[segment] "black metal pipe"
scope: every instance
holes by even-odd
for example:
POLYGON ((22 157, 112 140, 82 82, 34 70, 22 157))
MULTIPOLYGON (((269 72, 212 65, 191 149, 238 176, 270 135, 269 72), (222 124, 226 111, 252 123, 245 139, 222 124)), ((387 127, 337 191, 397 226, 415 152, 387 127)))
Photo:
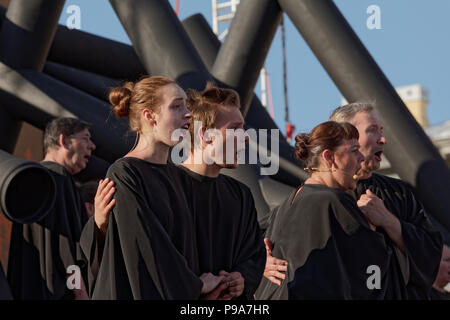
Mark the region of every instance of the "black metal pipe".
POLYGON ((148 0, 144 1, 134 0, 125 1, 117 0, 109 0, 123 25, 128 35, 132 42, 136 52, 146 69, 154 75, 164 75, 177 81, 184 89, 191 88, 199 90, 203 90, 208 80, 213 80, 197 53, 181 24, 167 0, 148 0))
POLYGON ((128 125, 126 121, 116 119, 111 113, 111 105, 93 97, 77 89, 71 87, 45 74, 31 70, 23 70, 17 71, 9 69, 5 66, 0 64, 0 72, 2 76, 0 80, 0 101, 14 117, 19 118, 43 130, 48 122, 55 117, 76 117, 92 123, 91 133, 93 140, 97 146, 94 154, 111 163, 129 151, 134 140, 134 136, 128 133, 128 125))
POLYGON ((12 0, 6 12, 6 17, 3 22, 0 34, 0 61, 12 68, 17 69, 31 69, 40 71, 42 70, 50 48, 58 23, 58 19, 66 0, 56 0, 52 1, 42 0, 12 0))
POLYGON ((119 86, 123 84, 121 81, 100 75, 78 69, 68 66, 53 62, 47 61, 44 67, 43 72, 73 87, 81 90, 99 99, 109 102, 109 90, 113 87, 119 86))
POLYGON ((448 194, 450 187, 450 170, 428 137, 410 113, 387 78, 372 57, 334 3, 329 0, 279 0, 280 5, 290 18, 345 98, 350 102, 359 101, 376 101, 376 109, 381 118, 387 140, 385 152, 393 168, 403 180, 414 186, 427 211, 450 230, 450 198, 448 194))
POLYGON ((0 150, 0 210, 9 220, 25 224, 36 222, 42 219, 53 208, 56 197, 56 185, 50 172, 45 168, 39 164, 19 159, 6 152, 0 150))
POLYGON ((253 96, 253 92, 271 44, 275 35, 278 26, 281 21, 282 13, 280 6, 276 0, 248 0, 240 2, 230 26, 229 31, 224 43, 221 47, 211 72, 214 77, 220 81, 233 88, 240 94, 242 112, 245 116, 247 112, 253 96))
POLYGON ((208 70, 212 70, 214 63, 216 59, 222 43, 218 38, 202 14, 195 14, 187 18, 182 21, 182 25, 203 62, 208 70))
POLYGON ((138 79, 142 76, 154 71, 145 69, 137 56, 133 47, 122 43, 75 29, 69 29, 64 26, 59 26, 49 53, 48 60, 58 63, 112 78, 123 80, 133 81, 138 79))
MULTIPOLYGON (((48 60, 54 62, 72 67, 77 69, 84 70, 101 75, 116 79, 133 81, 148 73, 142 65, 132 46, 116 41, 75 29, 68 29, 66 26, 58 25, 55 35, 48 54, 48 60)), ((6 13, 6 9, 0 6, 0 25, 3 21, 6 13)))

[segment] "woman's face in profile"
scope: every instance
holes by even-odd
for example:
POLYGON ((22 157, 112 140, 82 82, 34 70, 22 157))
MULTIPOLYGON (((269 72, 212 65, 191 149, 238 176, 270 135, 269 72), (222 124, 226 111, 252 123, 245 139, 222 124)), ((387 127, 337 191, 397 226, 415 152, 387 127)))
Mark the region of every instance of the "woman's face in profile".
POLYGON ((172 141, 172 133, 178 129, 188 133, 190 122, 192 115, 186 105, 187 96, 182 88, 175 84, 169 84, 159 89, 158 92, 161 96, 161 103, 159 111, 155 116, 156 124, 154 128, 154 133, 157 139, 158 140, 169 146, 173 146, 180 142, 180 140, 172 141))
POLYGON ((334 153, 334 160, 332 172, 334 178, 343 190, 352 190, 356 188, 357 178, 357 173, 361 168, 361 164, 363 160, 364 162, 364 157, 359 150, 359 145, 358 140, 354 139, 350 140, 346 140, 338 147, 334 153))

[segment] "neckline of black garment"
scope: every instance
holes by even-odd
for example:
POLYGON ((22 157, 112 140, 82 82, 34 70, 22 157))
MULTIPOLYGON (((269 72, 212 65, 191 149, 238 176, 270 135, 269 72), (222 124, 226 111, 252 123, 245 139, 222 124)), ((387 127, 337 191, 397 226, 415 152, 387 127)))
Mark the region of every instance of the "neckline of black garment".
POLYGON ((132 160, 137 160, 138 162, 145 163, 149 165, 160 167, 167 167, 168 163, 160 164, 162 163, 155 163, 145 160, 136 157, 128 156, 127 157, 123 157, 120 159, 119 160, 131 159, 132 160))
POLYGON ((302 188, 303 190, 303 187, 309 187, 313 188, 322 189, 330 190, 335 192, 339 192, 346 193, 346 191, 341 189, 324 185, 320 184, 313 184, 307 183, 309 184, 303 184, 302 188))
POLYGON ((181 165, 177 165, 177 167, 184 171, 187 174, 193 178, 199 181, 215 181, 220 175, 216 177, 211 177, 199 174, 181 165))
POLYGON ((47 164, 51 167, 59 171, 57 172, 59 173, 65 175, 72 176, 66 168, 62 165, 54 161, 41 161, 40 163, 41 165, 46 164, 47 164))
POLYGON ((370 183, 372 181, 373 181, 375 175, 374 171, 370 176, 369 178, 363 179, 358 180, 358 183, 363 183, 361 184, 370 183))

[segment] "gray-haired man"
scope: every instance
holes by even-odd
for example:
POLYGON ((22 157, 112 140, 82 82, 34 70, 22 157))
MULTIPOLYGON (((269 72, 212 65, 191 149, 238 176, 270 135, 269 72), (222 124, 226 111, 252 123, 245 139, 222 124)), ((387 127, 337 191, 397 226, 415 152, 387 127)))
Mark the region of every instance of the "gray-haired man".
POLYGON ((442 254, 442 238, 439 232, 435 230, 425 213, 422 205, 415 197, 410 186, 403 181, 374 173, 380 166, 381 158, 386 140, 383 134, 383 127, 372 104, 352 103, 335 109, 329 119, 339 122, 349 122, 358 129, 359 135, 360 151, 365 157, 361 170, 358 174, 359 181, 355 193, 358 205, 371 224, 376 227, 376 231, 382 234, 387 242, 393 243, 396 249, 396 257, 402 271, 406 288, 405 292, 399 292, 401 297, 407 299, 428 299, 430 290, 437 275, 442 254), (373 194, 367 192, 372 190, 373 194))
MULTIPOLYGON (((75 280, 75 291, 67 287, 68 267, 78 265, 83 268, 81 251, 79 245, 81 231, 88 218, 86 211, 74 182, 72 176, 85 168, 96 145, 91 141, 89 130, 91 124, 72 118, 57 118, 47 125, 44 135, 44 148, 45 156, 42 165, 50 170, 56 183, 56 201, 54 209, 41 221, 30 224, 13 223, 8 271, 8 280, 15 299, 52 299, 87 299, 87 293, 82 288, 84 282, 80 279, 78 289, 75 280)), ((83 270, 77 274, 80 278, 83 270)))

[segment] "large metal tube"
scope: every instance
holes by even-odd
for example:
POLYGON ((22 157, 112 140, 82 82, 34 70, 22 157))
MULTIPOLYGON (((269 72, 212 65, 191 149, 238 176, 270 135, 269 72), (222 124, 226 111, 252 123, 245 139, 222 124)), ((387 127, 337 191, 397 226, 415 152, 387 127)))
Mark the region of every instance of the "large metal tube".
POLYGON ((66 0, 56 0, 52 1, 42 0, 12 0, 7 10, 0 34, 0 60, 5 64, 14 69, 31 69, 40 71, 42 70, 50 48, 58 23, 58 19, 66 0))
POLYGON ((109 91, 112 87, 116 87, 122 85, 122 82, 111 78, 96 74, 53 62, 47 61, 44 68, 43 72, 73 87, 81 90, 99 99, 109 102, 109 91))
POLYGON ((56 185, 50 172, 45 168, 39 164, 19 159, 5 152, 0 150, 0 211, 9 219, 23 224, 37 222, 47 215, 54 205, 56 197, 56 185))
POLYGON ((253 92, 271 44, 275 35, 278 26, 281 21, 282 13, 281 9, 276 0, 248 0, 240 2, 230 27, 229 31, 224 43, 221 47, 211 72, 214 77, 223 83, 235 89, 240 94, 242 114, 246 115, 253 96, 253 92))
POLYGON ((393 168, 403 180, 414 186, 420 199, 428 212, 443 224, 450 230, 450 198, 448 194, 450 187, 450 170, 428 137, 410 113, 391 84, 332 0, 279 0, 280 5, 290 18, 341 92, 349 102, 360 101, 376 101, 376 109, 381 118, 387 140, 385 152, 393 168))
POLYGON ((49 53, 48 60, 101 75, 116 79, 133 81, 154 71, 144 68, 134 50, 133 47, 119 42, 74 29, 71 30, 63 26, 59 26, 49 53))
MULTIPOLYGON (((220 49, 221 43, 204 17, 200 14, 196 14, 185 19, 182 23, 194 46, 208 69, 212 68, 216 57, 220 49)), ((293 186, 297 186, 308 177, 307 173, 301 169, 304 167, 301 162, 294 157, 294 149, 286 140, 280 130, 279 140, 280 144, 279 148, 280 164, 280 170, 273 178, 286 184, 293 186)), ((246 124, 250 127, 258 129, 279 129, 278 127, 262 105, 258 97, 254 94, 247 114, 245 118, 246 124)))
POLYGON ((212 70, 214 63, 216 59, 221 46, 221 42, 220 41, 202 14, 195 14, 187 18, 182 21, 182 24, 185 30, 206 67, 209 71, 212 70))
POLYGON ((132 42, 136 52, 146 69, 154 75, 163 75, 176 80, 184 89, 191 88, 199 90, 203 90, 208 80, 213 80, 197 53, 181 24, 167 0, 148 0, 144 1, 136 0, 123 1, 119 0, 110 0, 111 3, 132 42))
POLYGON ((110 104, 95 98, 79 90, 73 88, 49 76, 33 70, 26 70, 16 71, 0 64, 0 72, 2 76, 0 80, 0 101, 14 117, 19 118, 43 130, 50 119, 57 117, 76 117, 92 123, 91 131, 93 140, 97 146, 94 154, 111 163, 130 150, 134 137, 133 135, 128 135, 128 123, 124 120, 118 120, 112 116, 110 104))
MULTIPOLYGON (((0 31, 0 61, 11 68, 16 69, 30 69, 41 71, 45 62, 58 23, 58 19, 64 5, 64 0, 47 1, 43 0, 14 0, 10 4, 7 10, 3 9, 1 13, 5 15, 2 20, 2 27, 0 31)), ((0 144, 4 150, 12 152, 17 141, 21 126, 21 122, 4 109, 7 105, 2 105, 1 115, 0 144)))
MULTIPOLYGON (((148 73, 143 67, 132 46, 116 41, 75 29, 69 29, 62 25, 58 25, 55 35, 48 54, 48 60, 82 70, 113 78, 124 80, 137 80, 139 77, 148 73)), ((0 6, 0 25, 3 21, 6 13, 6 9, 0 6)))

